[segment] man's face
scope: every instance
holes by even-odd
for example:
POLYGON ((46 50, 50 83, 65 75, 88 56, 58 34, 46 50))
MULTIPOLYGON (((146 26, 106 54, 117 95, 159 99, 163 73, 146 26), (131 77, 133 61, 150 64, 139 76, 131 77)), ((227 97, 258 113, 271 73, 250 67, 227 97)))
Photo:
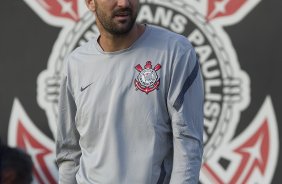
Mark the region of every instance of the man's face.
POLYGON ((128 33, 132 28, 135 22, 137 16, 139 5, 139 1, 137 0, 94 0, 95 10, 97 22, 98 20, 102 26, 103 26, 104 30, 114 35, 123 35, 128 33))

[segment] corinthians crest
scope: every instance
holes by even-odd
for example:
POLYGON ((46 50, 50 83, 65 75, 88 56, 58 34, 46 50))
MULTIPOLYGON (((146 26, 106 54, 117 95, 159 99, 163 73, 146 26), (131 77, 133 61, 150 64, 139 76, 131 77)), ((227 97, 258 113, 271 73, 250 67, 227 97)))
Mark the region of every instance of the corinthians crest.
POLYGON ((146 64, 143 69, 141 65, 139 64, 136 66, 135 67, 136 70, 140 72, 134 82, 137 90, 138 88, 139 90, 144 92, 147 94, 158 88, 160 84, 160 80, 158 76, 156 71, 158 71, 161 67, 160 63, 159 65, 158 63, 152 70, 152 66, 151 61, 147 61, 146 64))
MULTIPOLYGON (((183 0, 140 0, 140 12, 137 18, 138 22, 158 25, 185 36, 193 45, 199 57, 205 90, 204 113, 205 117, 204 128, 204 159, 200 179, 202 184, 217 183, 262 183, 270 183, 277 163, 278 147, 277 124, 272 106, 271 99, 267 97, 259 112, 252 122, 244 122, 249 124, 248 128, 236 136, 235 131, 239 123, 241 114, 248 106, 250 102, 250 81, 247 73, 241 69, 236 50, 232 44, 232 39, 223 28, 229 25, 238 24, 261 0, 246 1, 226 0, 199 0, 195 1, 183 0), (261 163, 261 166, 256 163, 261 163)), ((49 126, 55 138, 56 136, 56 123, 58 116, 58 99, 60 79, 63 68, 63 60, 72 50, 88 41, 99 34, 94 15, 86 10, 84 1, 70 0, 24 0, 44 21, 53 26, 61 27, 62 29, 54 45, 46 70, 42 71, 38 77, 37 101, 40 107, 45 110, 49 126)), ((56 167, 54 163, 55 148, 54 141, 35 128, 36 123, 31 122, 20 101, 16 99, 14 103, 9 126, 9 144, 24 148, 33 155, 33 160, 35 164, 35 179, 37 183, 56 183, 58 176, 56 167)), ((135 88, 147 94, 159 88, 161 82, 158 73, 161 68, 161 64, 152 64, 151 60, 143 64, 134 67, 139 72, 134 81, 135 88)))

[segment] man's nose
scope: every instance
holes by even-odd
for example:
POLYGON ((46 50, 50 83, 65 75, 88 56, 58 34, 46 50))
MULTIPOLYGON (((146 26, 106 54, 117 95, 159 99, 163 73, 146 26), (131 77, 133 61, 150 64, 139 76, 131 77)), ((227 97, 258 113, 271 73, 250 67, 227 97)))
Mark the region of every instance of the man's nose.
POLYGON ((129 1, 131 0, 118 0, 117 5, 120 7, 129 7, 130 2, 129 1))

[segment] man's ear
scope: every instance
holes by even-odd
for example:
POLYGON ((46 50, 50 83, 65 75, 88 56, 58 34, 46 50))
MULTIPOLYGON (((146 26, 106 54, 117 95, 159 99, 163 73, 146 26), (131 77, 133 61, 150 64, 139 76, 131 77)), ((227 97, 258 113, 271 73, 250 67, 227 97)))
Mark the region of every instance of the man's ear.
POLYGON ((90 11, 94 12, 96 10, 95 3, 94 1, 96 0, 85 0, 87 6, 90 11))

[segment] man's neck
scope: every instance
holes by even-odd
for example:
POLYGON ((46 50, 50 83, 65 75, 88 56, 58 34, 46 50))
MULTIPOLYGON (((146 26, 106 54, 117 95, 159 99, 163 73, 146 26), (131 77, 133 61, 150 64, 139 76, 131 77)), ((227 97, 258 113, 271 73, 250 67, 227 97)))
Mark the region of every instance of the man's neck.
POLYGON ((98 41, 102 49, 107 52, 112 52, 121 50, 129 48, 143 33, 145 30, 145 25, 135 24, 128 34, 122 35, 113 35, 109 33, 104 32, 103 34, 102 32, 98 41))

